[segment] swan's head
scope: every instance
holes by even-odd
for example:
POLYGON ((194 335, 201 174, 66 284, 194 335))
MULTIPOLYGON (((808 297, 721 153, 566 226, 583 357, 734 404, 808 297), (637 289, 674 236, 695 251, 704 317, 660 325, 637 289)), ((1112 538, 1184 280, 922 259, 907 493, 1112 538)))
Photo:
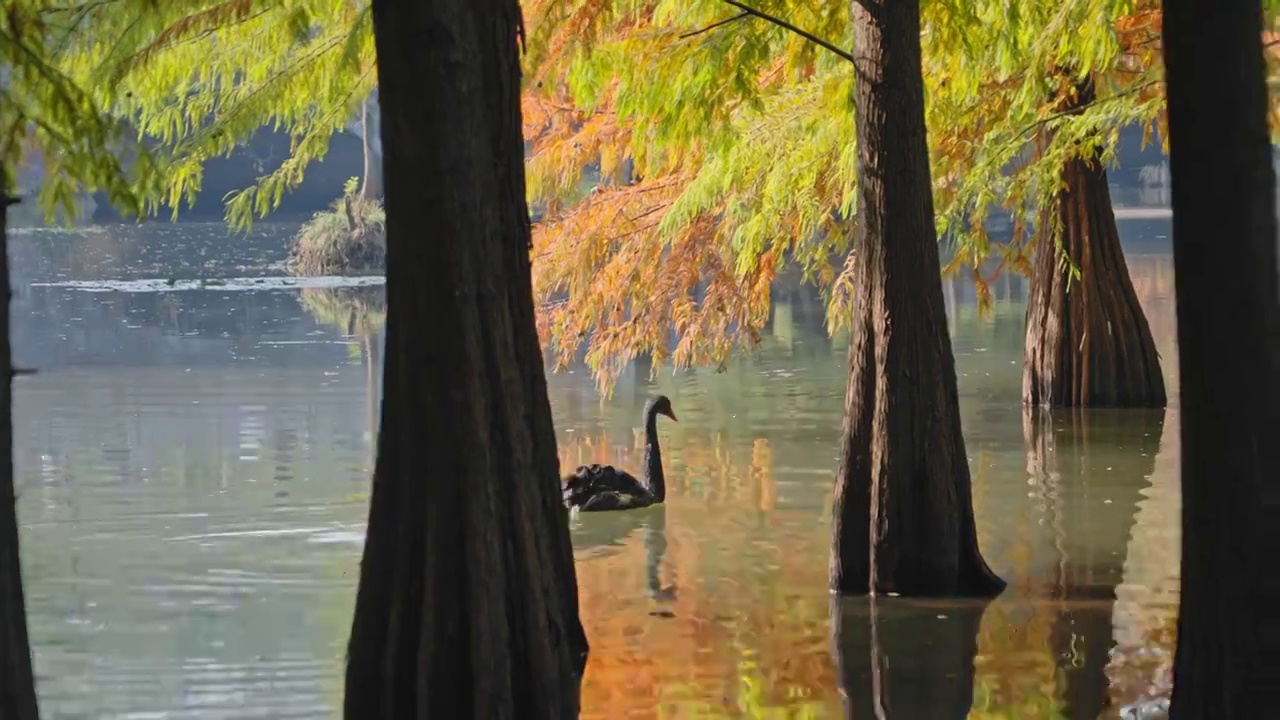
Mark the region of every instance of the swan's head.
POLYGON ((651 416, 655 414, 660 414, 668 417, 674 421, 679 422, 672 408, 669 398, 664 395, 659 395, 649 400, 646 406, 646 415, 651 416))

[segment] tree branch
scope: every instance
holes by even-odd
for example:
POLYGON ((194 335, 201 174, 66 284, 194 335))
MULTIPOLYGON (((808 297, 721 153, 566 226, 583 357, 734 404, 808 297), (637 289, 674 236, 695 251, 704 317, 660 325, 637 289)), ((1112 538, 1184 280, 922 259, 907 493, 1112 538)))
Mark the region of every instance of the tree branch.
POLYGON ((679 35, 678 39, 687 39, 710 31, 726 24, 751 16, 751 13, 744 11, 736 15, 719 21, 700 29, 679 35))
POLYGON ((775 17, 756 9, 750 7, 736 0, 721 0, 747 14, 764 20, 798 35, 826 49, 844 59, 852 63, 854 59, 851 53, 847 52, 832 44, 779 18, 775 17))
POLYGON ((1067 116, 1079 114, 1090 107, 1109 103, 1141 92, 1146 89, 1163 82, 1159 79, 1152 79, 1132 86, 1122 91, 1103 98, 1099 98, 1087 103, 1065 110, 1052 113, 1029 124, 1014 136, 1014 141, 1019 141, 1040 127, 1067 116))

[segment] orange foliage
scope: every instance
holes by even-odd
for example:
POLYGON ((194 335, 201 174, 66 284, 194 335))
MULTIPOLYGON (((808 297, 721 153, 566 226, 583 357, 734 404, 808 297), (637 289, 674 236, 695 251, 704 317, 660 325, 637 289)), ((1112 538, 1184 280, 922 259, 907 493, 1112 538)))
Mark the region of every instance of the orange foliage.
POLYGON ((555 346, 560 364, 571 362, 587 334, 595 334, 587 360, 598 372, 602 385, 609 386, 641 348, 651 349, 655 360, 687 365, 698 360, 726 363, 739 332, 753 342, 769 316, 769 289, 776 272, 771 255, 741 278, 733 272, 720 248, 706 241, 715 230, 710 218, 699 221, 668 243, 658 237, 654 228, 688 179, 676 176, 619 187, 598 188, 570 212, 534 227, 534 290, 542 305, 538 320, 540 337, 555 346), (673 349, 669 339, 672 331, 679 337, 673 349))

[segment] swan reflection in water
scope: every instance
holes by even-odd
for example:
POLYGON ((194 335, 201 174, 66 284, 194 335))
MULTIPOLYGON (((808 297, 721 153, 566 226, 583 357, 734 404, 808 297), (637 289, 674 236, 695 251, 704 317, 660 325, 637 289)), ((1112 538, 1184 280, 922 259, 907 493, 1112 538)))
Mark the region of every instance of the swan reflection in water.
MULTIPOLYGON (((678 589, 675 584, 663 586, 661 579, 661 566, 668 547, 668 541, 666 528, 667 510, 666 505, 654 505, 624 513, 594 514, 585 518, 574 512, 570 517, 571 535, 575 551, 589 555, 609 552, 611 548, 621 548, 627 539, 637 532, 641 533, 646 551, 646 585, 649 598, 660 603, 670 603, 676 599, 678 589)), ((672 617, 670 609, 663 608, 650 613, 657 616, 672 617)))

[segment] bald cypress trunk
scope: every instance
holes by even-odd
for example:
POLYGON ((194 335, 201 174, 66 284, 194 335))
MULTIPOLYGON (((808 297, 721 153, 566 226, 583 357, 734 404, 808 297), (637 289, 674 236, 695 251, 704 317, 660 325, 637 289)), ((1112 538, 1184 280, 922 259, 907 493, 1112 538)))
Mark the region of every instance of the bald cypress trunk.
POLYGON ((380 87, 388 248, 384 395, 368 528, 348 656, 344 715, 362 720, 417 718, 575 718, 579 683, 587 645, 578 617, 575 573, 565 511, 560 502, 556 445, 534 317, 529 258, 530 228, 525 196, 519 91, 518 34, 522 25, 517 0, 375 0, 372 5, 380 87))
POLYGON ((1163 28, 1167 84, 1177 323, 1181 380, 1182 498, 1182 576, 1171 717, 1175 720, 1280 717, 1280 667, 1273 654, 1280 641, 1280 578, 1273 549, 1280 508, 1280 286, 1277 276, 1275 177, 1267 118, 1268 94, 1262 44, 1262 11, 1260 2, 1208 2, 1204 0, 1164 0, 1163 28))
MULTIPOLYGON (((1064 166, 1056 202, 1045 211, 1056 213, 1064 253, 1081 270, 1078 279, 1069 276, 1053 238, 1041 236, 1035 252, 1032 277, 1033 291, 1028 305, 1024 355, 1023 402, 1028 405, 1077 406, 1164 407, 1166 392, 1154 340, 1130 278, 1121 247, 1104 167, 1098 152, 1069 160, 1064 166)), ((1087 106, 1096 99, 1093 81, 1082 81, 1067 108, 1087 106)), ((1053 226, 1047 219, 1039 224, 1043 230, 1053 226)))
POLYGON ((0 516, 0 718, 7 720, 38 720, 38 710, 32 666, 20 562, 19 537, 12 459, 12 383, 13 371, 10 341, 9 307, 11 294, 7 247, 7 208, 16 201, 8 197, 8 177, 0 168, 0 235, 5 241, 0 250, 0 293, 4 304, 0 311, 0 370, 4 380, 0 395, 0 516))
POLYGON ((906 595, 996 595, 1005 584, 989 569, 979 550, 972 509, 970 477, 960 420, 954 361, 945 319, 925 132, 919 6, 916 0, 857 0, 853 3, 861 238, 855 245, 857 293, 851 325, 850 365, 841 456, 836 481, 830 582, 832 589, 852 594, 897 592, 906 595))

